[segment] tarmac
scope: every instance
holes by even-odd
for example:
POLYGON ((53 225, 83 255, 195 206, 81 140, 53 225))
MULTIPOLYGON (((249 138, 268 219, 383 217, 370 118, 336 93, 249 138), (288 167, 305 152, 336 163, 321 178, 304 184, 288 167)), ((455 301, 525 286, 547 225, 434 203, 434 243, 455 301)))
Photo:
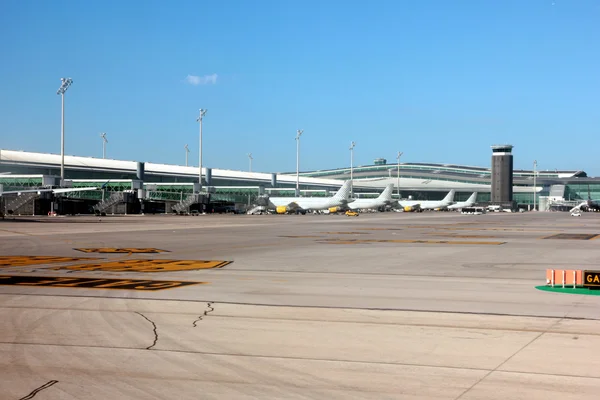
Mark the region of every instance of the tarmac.
POLYGON ((574 399, 595 397, 600 389, 600 360, 593 349, 600 345, 600 296, 546 292, 535 288, 545 284, 545 269, 600 269, 600 214, 586 213, 576 219, 567 213, 492 213, 479 216, 445 212, 418 213, 366 213, 354 218, 341 215, 243 215, 63 217, 17 217, 0 221, 0 399, 139 399, 574 399))

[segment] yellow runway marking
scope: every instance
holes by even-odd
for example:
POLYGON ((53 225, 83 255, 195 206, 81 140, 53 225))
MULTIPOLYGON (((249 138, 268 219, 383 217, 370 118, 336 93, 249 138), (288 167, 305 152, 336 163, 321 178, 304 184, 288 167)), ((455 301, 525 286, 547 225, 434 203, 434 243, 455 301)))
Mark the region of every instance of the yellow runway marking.
POLYGON ((44 256, 0 256, 0 267, 13 267, 35 265, 53 263, 63 263, 87 260, 99 260, 95 258, 86 258, 66 257, 44 256))
POLYGON ((231 261, 213 260, 209 261, 201 260, 161 260, 139 259, 134 259, 130 260, 126 260, 103 263, 89 264, 82 264, 52 268, 56 270, 95 271, 116 272, 171 272, 192 270, 221 268, 231 263, 231 261))
POLYGON ((423 244, 443 244, 466 245, 501 245, 507 242, 485 241, 452 241, 430 240, 404 240, 400 239, 394 240, 362 239, 325 239, 323 240, 316 240, 321 243, 336 244, 354 244, 377 243, 400 243, 423 244))
POLYGON ((142 280, 130 279, 103 279, 75 277, 71 277, 67 278, 63 277, 35 276, 20 276, 0 275, 0 285, 27 286, 55 287, 66 288, 110 289, 142 290, 149 291, 154 291, 198 284, 205 284, 209 282, 175 281, 142 280))
POLYGON ((163 253, 169 251, 153 248, 75 248, 75 250, 87 253, 120 253, 118 254, 125 253, 163 253))

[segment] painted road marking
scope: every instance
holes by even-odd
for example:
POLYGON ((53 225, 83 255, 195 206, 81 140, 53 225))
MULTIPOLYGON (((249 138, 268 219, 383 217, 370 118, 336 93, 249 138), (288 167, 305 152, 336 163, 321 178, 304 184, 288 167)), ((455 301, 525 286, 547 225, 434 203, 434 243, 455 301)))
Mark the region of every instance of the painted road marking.
POLYGON ((376 231, 393 230, 403 230, 400 228, 357 228, 360 230, 371 230, 376 231))
POLYGON ((514 228, 496 228, 460 227, 435 226, 434 226, 407 226, 407 228, 418 228, 422 229, 427 228, 442 230, 459 230, 474 231, 472 230, 479 231, 504 231, 527 232, 556 232, 556 229, 536 229, 514 228))
POLYGON ((0 285, 27 286, 82 288, 95 289, 112 289, 133 290, 154 291, 198 284, 205 284, 209 282, 175 281, 143 280, 129 279, 101 279, 91 278, 71 277, 67 278, 63 277, 35 276, 20 276, 0 275, 0 285))
POLYGON ((221 268, 233 262, 232 261, 212 260, 161 260, 139 259, 133 259, 131 260, 123 260, 103 263, 85 264, 74 265, 51 268, 55 270, 95 271, 116 272, 171 272, 192 270, 221 268))
POLYGON ((501 245, 507 242, 485 241, 453 241, 431 240, 404 240, 400 239, 394 240, 365 239, 324 239, 322 240, 316 240, 321 243, 338 244, 352 244, 375 243, 403 243, 426 244, 445 244, 468 245, 501 245))
POLYGON ((0 267, 14 267, 34 265, 42 264, 55 263, 63 263, 79 261, 99 260, 95 258, 84 258, 66 257, 44 256, 0 256, 0 267))
POLYGON ((320 233, 329 234, 344 234, 353 235, 366 234, 370 234, 367 232, 322 232, 320 233))
POLYGON ((168 252, 167 250, 163 250, 154 248, 112 248, 73 248, 75 250, 87 253, 119 253, 117 254, 126 253, 161 253, 168 252))
POLYGON ((590 240, 600 236, 600 235, 596 234, 583 234, 563 233, 559 233, 561 234, 557 234, 549 236, 544 237, 541 239, 554 239, 575 240, 590 240))
POLYGON ((319 238, 323 236, 315 235, 281 235, 278 237, 289 238, 319 238))
POLYGON ((482 238, 480 239, 486 238, 484 239, 498 238, 498 236, 484 235, 469 235, 451 234, 431 233, 427 233, 428 235, 444 237, 463 238, 482 238))

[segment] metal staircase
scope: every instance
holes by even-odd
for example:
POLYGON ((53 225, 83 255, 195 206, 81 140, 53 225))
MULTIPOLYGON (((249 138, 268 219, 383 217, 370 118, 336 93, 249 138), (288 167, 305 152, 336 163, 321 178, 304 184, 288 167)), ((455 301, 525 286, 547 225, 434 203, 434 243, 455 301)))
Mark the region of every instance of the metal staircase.
POLYGON ((183 200, 176 204, 172 207, 172 210, 178 213, 183 213, 181 212, 189 211, 188 210, 190 206, 199 202, 199 194, 190 194, 183 200))
POLYGON ((266 206, 258 205, 248 211, 247 212, 248 215, 253 215, 261 213, 266 212, 267 208, 266 206))
POLYGON ((10 213, 17 213, 18 210, 30 202, 35 200, 40 195, 36 192, 32 192, 28 193, 25 193, 17 197, 6 205, 6 210, 10 213))
POLYGON ((94 211, 100 212, 104 212, 105 211, 112 206, 125 201, 124 192, 113 192, 108 199, 106 199, 93 206, 94 211))

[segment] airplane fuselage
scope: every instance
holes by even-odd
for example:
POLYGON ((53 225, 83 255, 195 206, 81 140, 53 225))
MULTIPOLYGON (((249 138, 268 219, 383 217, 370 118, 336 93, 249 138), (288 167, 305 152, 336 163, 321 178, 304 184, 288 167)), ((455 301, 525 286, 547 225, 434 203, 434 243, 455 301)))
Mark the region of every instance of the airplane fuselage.
POLYGON ((400 201, 399 204, 401 208, 410 207, 417 207, 417 206, 421 209, 431 209, 444 208, 448 207, 452 203, 443 201, 400 201))
POLYGON ((347 201, 343 199, 327 198, 313 198, 309 197, 305 198, 299 197, 274 197, 269 199, 269 205, 273 208, 286 206, 292 208, 298 208, 304 210, 325 210, 334 207, 341 206, 347 204, 347 201))
POLYGON ((375 209, 386 206, 390 202, 386 200, 372 199, 357 199, 347 204, 349 208, 354 210, 359 209, 375 209))

